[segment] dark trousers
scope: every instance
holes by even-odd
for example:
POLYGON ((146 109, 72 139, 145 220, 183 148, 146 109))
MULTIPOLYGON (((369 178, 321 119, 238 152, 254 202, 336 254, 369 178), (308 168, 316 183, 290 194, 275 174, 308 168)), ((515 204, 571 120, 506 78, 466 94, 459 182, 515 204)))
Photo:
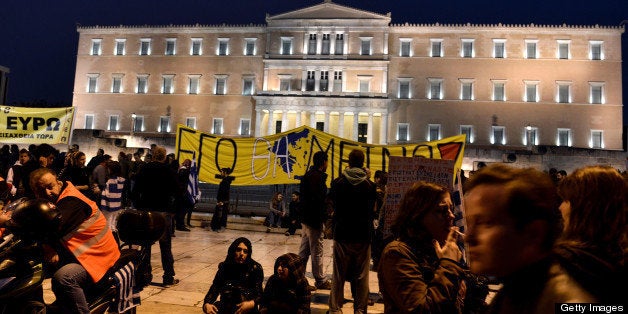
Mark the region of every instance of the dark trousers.
POLYGON ((212 230, 217 230, 221 228, 226 228, 227 223, 228 209, 229 208, 228 203, 223 203, 225 204, 218 206, 218 204, 215 208, 215 210, 211 221, 210 226, 212 230))
MULTIPOLYGON (((174 267, 174 260, 172 252, 172 233, 170 232, 172 224, 173 219, 172 214, 166 213, 159 213, 165 216, 164 217, 166 222, 165 225, 165 229, 163 234, 159 240, 159 244, 161 253, 161 257, 162 265, 164 271, 163 280, 168 281, 174 278, 175 274, 174 267)), ((148 269, 152 269, 150 261, 151 253, 151 247, 147 247, 147 251, 144 259, 141 263, 148 266, 147 270, 148 269)))

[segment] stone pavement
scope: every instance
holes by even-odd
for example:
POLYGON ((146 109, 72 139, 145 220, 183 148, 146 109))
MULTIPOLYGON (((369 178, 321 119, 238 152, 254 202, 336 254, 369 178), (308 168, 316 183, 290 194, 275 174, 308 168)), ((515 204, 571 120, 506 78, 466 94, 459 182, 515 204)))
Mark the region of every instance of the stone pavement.
MULTIPOLYGON (((252 242, 253 250, 252 257, 263 266, 265 281, 273 272, 273 268, 276 257, 289 252, 298 253, 301 238, 299 229, 295 235, 289 236, 284 236, 285 229, 275 230, 266 234, 266 228, 261 225, 261 218, 255 217, 251 218, 229 217, 228 229, 219 233, 200 227, 202 222, 207 220, 212 215, 201 213, 195 213, 192 222, 196 227, 189 232, 176 231, 172 243, 176 274, 175 278, 180 279, 178 285, 165 288, 155 285, 148 286, 141 292, 141 304, 137 309, 137 313, 202 313, 202 301, 212 282, 218 266, 225 258, 228 247, 236 238, 243 236, 248 238, 252 242)), ((313 313, 325 313, 328 308, 329 290, 318 290, 313 292, 311 307, 313 313)), ((152 249, 152 264, 154 281, 161 283, 163 271, 161 267, 159 246, 155 244, 152 249)), ((332 267, 332 240, 325 240, 324 247, 324 271, 331 279, 332 267)), ((378 291, 377 272, 370 272, 370 288, 372 296, 378 291)), ((368 308, 368 313, 383 313, 383 303, 376 303, 368 308)), ((46 292, 46 301, 50 302, 55 299, 49 289, 49 279, 45 286, 46 292)), ((343 308, 344 313, 352 313, 353 302, 346 302, 343 308)), ((307 275, 310 285, 314 283, 311 271, 311 266, 308 261, 307 275)), ((345 298, 352 298, 348 282, 345 286, 345 298)))

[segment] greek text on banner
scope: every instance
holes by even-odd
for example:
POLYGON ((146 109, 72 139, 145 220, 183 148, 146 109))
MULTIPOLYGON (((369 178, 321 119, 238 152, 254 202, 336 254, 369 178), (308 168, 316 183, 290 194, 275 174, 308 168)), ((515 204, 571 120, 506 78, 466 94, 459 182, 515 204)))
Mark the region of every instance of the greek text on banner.
POLYGON ((54 108, 36 108, 20 107, 0 106, 0 142, 4 143, 27 144, 39 144, 43 143, 54 144, 67 144, 69 139, 70 132, 72 125, 74 107, 54 108))
POLYGON ((399 145, 374 145, 347 140, 306 126, 302 126, 285 132, 263 137, 249 138, 239 138, 221 137, 178 125, 175 151, 180 162, 186 159, 196 159, 199 171, 199 180, 217 185, 221 181, 217 176, 222 168, 229 168, 233 170, 231 175, 236 177, 234 185, 298 184, 301 177, 312 164, 313 153, 320 151, 327 152, 329 159, 327 171, 329 181, 337 177, 348 164, 348 154, 354 148, 362 149, 366 154, 365 166, 373 173, 377 170, 387 170, 390 156, 410 157, 415 156, 438 159, 455 160, 455 172, 461 168, 465 144, 465 135, 459 135, 436 141, 399 145))

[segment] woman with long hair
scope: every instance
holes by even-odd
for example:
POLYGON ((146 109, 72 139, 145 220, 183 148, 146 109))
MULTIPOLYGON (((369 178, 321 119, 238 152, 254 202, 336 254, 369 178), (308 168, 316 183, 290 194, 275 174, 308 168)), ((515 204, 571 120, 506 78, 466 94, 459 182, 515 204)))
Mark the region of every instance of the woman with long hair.
POLYGON ((264 279, 262 266, 251 257, 252 253, 252 246, 250 241, 246 238, 240 237, 233 242, 230 246, 225 260, 219 264, 218 270, 210 287, 204 299, 203 312, 210 314, 228 314, 257 313, 262 293, 262 283, 264 279), (216 301, 219 295, 221 301, 216 301))
POLYGON ((563 203, 559 207, 564 220, 564 228, 562 236, 557 242, 554 251, 561 266, 581 285, 601 302, 611 304, 615 304, 625 300, 625 291, 616 289, 624 285, 627 279, 626 263, 628 255, 628 235, 627 231, 628 215, 627 211, 628 189, 628 181, 614 168, 603 166, 589 166, 578 169, 561 181, 558 191, 563 203))

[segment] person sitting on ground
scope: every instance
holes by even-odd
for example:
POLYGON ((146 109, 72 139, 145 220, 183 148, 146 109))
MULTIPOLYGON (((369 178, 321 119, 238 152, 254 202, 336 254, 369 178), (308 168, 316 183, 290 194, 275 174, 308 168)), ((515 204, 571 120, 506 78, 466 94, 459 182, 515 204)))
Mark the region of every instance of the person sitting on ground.
POLYGON ((305 276, 305 267, 299 255, 292 253, 287 253, 278 257, 275 262, 274 269, 274 274, 270 276, 266 284, 260 303, 260 313, 265 314, 281 313, 288 314, 303 314, 310 313, 311 292, 308 288, 309 284, 305 276))
POLYGON ((453 203, 447 188, 433 183, 420 181, 413 184, 404 196, 399 207, 399 211, 392 225, 392 229, 397 238, 388 244, 383 251, 378 266, 378 275, 380 290, 384 299, 385 313, 463 313, 471 313, 484 305, 484 298, 488 292, 485 285, 478 285, 473 276, 467 276, 465 267, 462 263, 462 252, 457 243, 459 235, 457 228, 453 226, 453 203))
POLYGON ((273 196, 270 202, 268 217, 267 215, 268 227, 267 232, 271 232, 271 228, 277 228, 281 227, 282 222, 282 218, 286 215, 285 206, 283 199, 283 194, 280 192, 276 192, 273 196))
POLYGON ((247 238, 241 237, 234 241, 229 247, 225 260, 219 264, 218 270, 210 287, 204 299, 203 306, 203 311, 208 314, 257 313, 257 309, 262 293, 262 283, 264 279, 263 270, 261 264, 252 259, 252 244, 247 238), (220 295, 220 301, 217 300, 220 295))
POLYGON ((625 290, 616 288, 622 286, 628 280, 627 276, 628 256, 628 232, 626 227, 628 216, 628 181, 613 168, 604 166, 588 166, 577 170, 562 180, 557 191, 562 199, 560 208, 564 221, 564 231, 554 250, 560 265, 582 285, 588 292, 592 294, 601 302, 607 304, 620 304, 626 300, 625 290))
POLYGON ((286 236, 295 235, 296 229, 300 228, 300 222, 299 218, 300 212, 300 191, 293 191, 291 195, 291 200, 288 206, 288 217, 287 221, 288 229, 285 234, 286 236))

